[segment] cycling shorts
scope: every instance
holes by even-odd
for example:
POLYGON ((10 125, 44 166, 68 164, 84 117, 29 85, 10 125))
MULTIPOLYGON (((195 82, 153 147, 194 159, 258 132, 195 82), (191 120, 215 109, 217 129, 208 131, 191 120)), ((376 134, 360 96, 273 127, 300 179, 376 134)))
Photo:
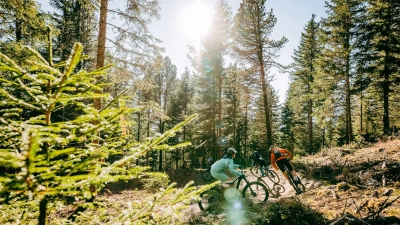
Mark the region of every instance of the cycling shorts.
POLYGON ((293 171, 293 168, 290 162, 288 162, 290 161, 286 159, 283 159, 276 161, 276 163, 279 168, 282 172, 285 172, 285 170, 284 166, 286 165, 286 167, 290 170, 288 171, 293 171))

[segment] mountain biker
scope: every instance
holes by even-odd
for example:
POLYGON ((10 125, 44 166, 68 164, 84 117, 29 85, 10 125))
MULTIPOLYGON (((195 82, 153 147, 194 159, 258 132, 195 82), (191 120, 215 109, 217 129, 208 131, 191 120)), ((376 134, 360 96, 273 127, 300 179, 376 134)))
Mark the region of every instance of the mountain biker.
POLYGON ((289 180, 289 178, 285 171, 284 166, 285 165, 291 172, 296 183, 301 183, 300 179, 297 175, 293 167, 289 161, 286 157, 287 154, 292 160, 293 156, 290 151, 287 150, 273 145, 271 145, 269 149, 271 153, 271 163, 273 167, 277 170, 279 166, 279 168, 282 172, 286 179, 289 180))
POLYGON ((263 177, 265 176, 264 167, 266 171, 267 169, 268 171, 268 167, 266 162, 263 158, 259 153, 258 151, 254 151, 252 154, 253 158, 252 159, 253 161, 252 166, 259 165, 259 168, 261 173, 263 177))
POLYGON ((211 166, 213 163, 214 162, 212 158, 208 158, 207 161, 207 171, 210 171, 211 170, 211 166))
POLYGON ((233 148, 228 148, 225 155, 224 154, 223 158, 217 161, 211 166, 211 170, 210 171, 212 176, 216 179, 220 180, 221 182, 229 184, 233 182, 234 180, 225 173, 229 172, 233 175, 239 177, 244 175, 234 169, 237 165, 234 164, 233 159, 235 158, 237 151, 233 148))

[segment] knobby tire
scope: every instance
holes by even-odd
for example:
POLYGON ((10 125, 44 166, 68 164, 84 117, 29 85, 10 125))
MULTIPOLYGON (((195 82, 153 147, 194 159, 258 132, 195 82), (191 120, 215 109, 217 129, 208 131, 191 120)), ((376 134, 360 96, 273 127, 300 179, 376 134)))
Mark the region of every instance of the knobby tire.
POLYGON ((243 198, 247 198, 251 199, 253 203, 262 203, 267 201, 269 196, 269 192, 266 186, 260 182, 254 181, 252 182, 250 182, 243 188, 242 195, 243 198))
POLYGON ((200 194, 200 196, 201 200, 198 203, 200 209, 204 211, 205 210, 206 210, 214 204, 219 203, 220 201, 221 191, 219 188, 215 187, 212 188, 200 194))

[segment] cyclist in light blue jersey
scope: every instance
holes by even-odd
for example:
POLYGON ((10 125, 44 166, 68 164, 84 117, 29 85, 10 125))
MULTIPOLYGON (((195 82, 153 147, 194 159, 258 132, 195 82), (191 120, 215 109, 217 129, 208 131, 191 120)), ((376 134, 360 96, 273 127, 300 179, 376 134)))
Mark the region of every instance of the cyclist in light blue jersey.
POLYGON ((219 180, 222 182, 226 183, 230 183, 234 181, 233 179, 226 174, 228 171, 233 175, 239 177, 244 175, 240 172, 236 171, 237 170, 233 169, 239 165, 235 165, 233 159, 235 158, 237 151, 233 148, 228 148, 226 153, 223 158, 214 163, 211 167, 211 174, 214 178, 219 180))

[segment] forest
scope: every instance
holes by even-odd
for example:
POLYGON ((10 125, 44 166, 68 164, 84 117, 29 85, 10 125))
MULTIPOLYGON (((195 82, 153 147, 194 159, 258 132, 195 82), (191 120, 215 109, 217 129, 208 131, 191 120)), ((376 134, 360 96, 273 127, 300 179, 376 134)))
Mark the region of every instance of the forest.
MULTIPOLYGON (((235 163, 250 167, 252 152, 258 151, 269 161, 268 146, 275 145, 294 152, 294 166, 311 167, 313 159, 306 162, 307 157, 354 153, 359 149, 399 138, 400 123, 400 63, 400 2, 393 0, 327 0, 325 4, 326 16, 319 19, 312 13, 304 26, 298 46, 293 52, 291 65, 284 65, 277 59, 288 40, 285 36, 274 40, 271 35, 279 19, 274 14, 267 0, 242 0, 237 12, 233 13, 229 0, 215 0, 210 27, 198 46, 188 46, 188 64, 183 74, 177 74, 177 68, 161 46, 162 38, 153 36, 148 27, 156 20, 164 20, 160 16, 160 0, 125 0, 122 8, 113 8, 110 0, 49 0, 52 11, 44 11, 37 0, 0 0, 0 198, 0 224, 179 224, 183 206, 197 201, 199 194, 217 184, 211 182, 200 186, 191 180, 181 188, 167 175, 174 171, 201 171, 207 168, 207 158, 220 159, 229 146, 238 151, 235 163), (125 184, 137 179, 142 180, 144 189, 155 190, 147 201, 133 201, 127 207, 107 205, 100 197, 114 184, 125 184), (272 69, 289 74, 290 81, 284 102, 280 102, 276 87, 271 83, 280 77, 272 69), (106 211, 112 207, 125 209, 120 213, 106 211)), ((396 142, 384 148, 397 157, 386 163, 391 173, 385 174, 398 186, 399 147, 396 142)), ((338 166, 334 172, 342 175, 346 172, 339 159, 328 164, 338 166)), ((312 214, 316 221, 302 224, 327 224, 320 215, 312 214)), ((375 217, 381 213, 376 211, 360 220, 375 217)), ((275 224, 267 220, 248 224, 275 224)), ((320 174, 328 166, 323 164, 318 170, 320 174)), ((378 154, 380 164, 387 159, 378 154)), ((312 173, 305 168, 302 173, 312 173)))

